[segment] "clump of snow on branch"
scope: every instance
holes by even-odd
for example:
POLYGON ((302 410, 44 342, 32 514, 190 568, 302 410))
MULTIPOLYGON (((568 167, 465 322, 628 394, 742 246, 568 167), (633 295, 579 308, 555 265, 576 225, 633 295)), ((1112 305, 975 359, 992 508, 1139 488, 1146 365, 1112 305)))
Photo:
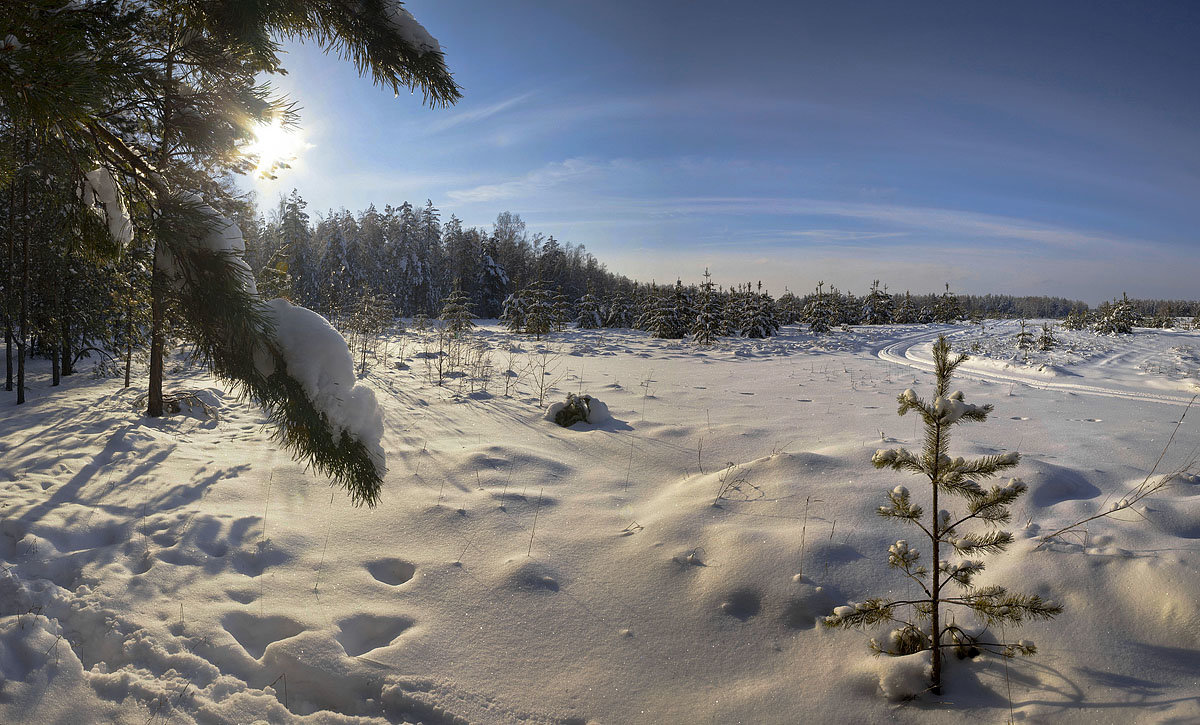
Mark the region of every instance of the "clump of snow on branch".
MULTIPOLYGON (((978 410, 977 406, 965 403, 962 391, 958 391, 945 398, 939 397, 935 400, 933 412, 942 424, 952 424, 958 421, 966 414, 978 410)), ((909 391, 905 391, 906 398, 909 391)))
POLYGON ((108 170, 102 167, 87 173, 80 192, 82 202, 88 209, 96 209, 96 203, 100 204, 112 239, 118 244, 124 246, 131 242, 133 229, 129 215, 114 179, 108 170))
POLYGON ((384 14, 400 39, 417 50, 418 54, 422 56, 426 53, 440 51, 440 43, 398 2, 394 0, 385 3, 384 14))
POLYGON ((336 434, 344 432, 363 443, 370 453, 378 468, 382 469, 385 458, 382 447, 383 422, 374 391, 356 381, 354 362, 344 338, 324 317, 306 308, 296 306, 283 299, 275 299, 265 304, 274 317, 276 342, 286 364, 286 372, 298 381, 315 407, 327 417, 336 434))
MULTIPOLYGON (((306 308, 295 306, 282 298, 263 303, 273 321, 276 349, 283 358, 287 374, 296 379, 315 408, 326 416, 336 437, 343 432, 363 443, 379 471, 385 469, 385 456, 382 448, 383 420, 374 392, 367 386, 357 383, 352 355, 344 338, 324 317, 306 308)), ((247 292, 257 297, 258 292, 252 272, 243 258, 245 247, 244 237, 238 225, 204 202, 198 195, 186 194, 181 198, 210 221, 195 242, 197 248, 227 255, 231 264, 235 267, 247 292)), ((176 276, 178 267, 168 252, 159 259, 165 271, 176 276)), ((275 371, 268 356, 262 355, 257 362, 260 372, 268 376, 275 371)), ((178 284, 185 283, 177 276, 178 284)))
MULTIPOLYGON (((195 248, 221 254, 227 255, 230 263, 237 268, 243 286, 251 295, 257 295, 258 291, 252 270, 244 260, 245 244, 243 234, 235 222, 223 215, 206 202, 197 194, 186 192, 180 195, 180 200, 189 205, 197 216, 206 220, 201 234, 194 238, 195 248)), ((182 284, 181 271, 169 250, 163 250, 156 262, 159 268, 182 284)))

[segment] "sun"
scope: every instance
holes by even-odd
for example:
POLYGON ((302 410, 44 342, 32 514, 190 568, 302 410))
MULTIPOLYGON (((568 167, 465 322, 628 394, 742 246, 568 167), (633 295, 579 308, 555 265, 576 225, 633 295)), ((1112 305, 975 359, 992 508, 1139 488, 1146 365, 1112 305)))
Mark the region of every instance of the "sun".
POLYGON ((269 179, 274 178, 276 171, 290 167, 298 157, 300 152, 309 147, 298 130, 286 128, 277 120, 269 124, 259 125, 254 132, 254 141, 245 147, 245 154, 259 157, 255 172, 256 176, 269 179))

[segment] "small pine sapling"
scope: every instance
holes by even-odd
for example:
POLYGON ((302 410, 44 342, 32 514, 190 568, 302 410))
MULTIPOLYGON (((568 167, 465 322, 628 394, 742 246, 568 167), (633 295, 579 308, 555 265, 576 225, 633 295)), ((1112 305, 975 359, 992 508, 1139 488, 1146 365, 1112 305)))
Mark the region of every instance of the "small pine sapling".
POLYGON ((1002 552, 1014 541, 1011 533, 995 528, 1011 519, 1009 507, 1027 488, 1018 478, 986 489, 979 483, 1019 464, 1017 452, 992 455, 972 460, 948 457, 949 429, 963 421, 983 422, 992 410, 992 405, 976 406, 965 403, 961 392, 949 393, 950 377, 966 355, 951 356, 949 343, 941 336, 933 348, 936 373, 935 399, 928 403, 910 389, 899 395, 899 416, 915 410, 925 422, 925 448, 918 454, 903 448, 878 450, 871 459, 875 467, 905 471, 929 478, 932 499, 928 517, 906 488, 899 485, 888 494, 888 503, 878 509, 879 516, 903 520, 919 529, 931 543, 933 570, 921 563, 919 551, 901 539, 889 548, 889 564, 918 585, 922 594, 912 599, 869 598, 864 602, 839 607, 823 620, 826 627, 863 628, 886 622, 899 624, 885 643, 872 639, 870 645, 874 653, 901 656, 931 650, 931 691, 941 695, 943 648, 953 648, 966 655, 984 652, 1006 656, 1035 654, 1037 648, 1025 639, 1014 643, 992 642, 985 632, 992 626, 1055 617, 1063 608, 1038 596, 1014 593, 999 585, 975 586, 973 578, 984 569, 984 563, 974 557, 1002 552), (964 608, 984 625, 982 632, 970 633, 947 617, 950 608, 964 608), (939 508, 943 494, 965 499, 965 512, 955 513, 939 508), (984 524, 984 531, 964 531, 970 523, 984 524), (959 561, 945 560, 943 551, 965 558, 959 561))
POLYGON ((1062 324, 1063 328, 1068 330, 1077 331, 1087 329, 1091 324, 1087 310, 1079 308, 1073 308, 1064 320, 1062 324))
POLYGON ((586 294, 578 300, 576 320, 577 327, 581 329, 597 329, 602 327, 602 319, 599 300, 594 296, 590 283, 586 294))
POLYGON ((470 301, 466 293, 457 285, 451 294, 443 300, 443 305, 440 311, 439 318, 450 333, 456 336, 468 331, 475 326, 470 301))
POLYGON ((693 343, 699 346, 705 346, 712 345, 716 339, 723 331, 722 320, 723 315, 722 302, 715 289, 716 285, 712 282, 710 271, 706 268, 704 275, 705 280, 700 286, 700 293, 695 317, 690 330, 693 343))
POLYGON ((1057 345, 1057 338, 1054 336, 1052 327, 1047 323, 1043 323, 1041 334, 1038 338, 1037 343, 1038 349, 1042 351, 1046 351, 1054 349, 1057 345))
POLYGON ((1026 321, 1023 318, 1019 320, 1019 332, 1017 336, 1017 348, 1020 350, 1027 350, 1033 347, 1034 341, 1033 333, 1028 330, 1026 321))

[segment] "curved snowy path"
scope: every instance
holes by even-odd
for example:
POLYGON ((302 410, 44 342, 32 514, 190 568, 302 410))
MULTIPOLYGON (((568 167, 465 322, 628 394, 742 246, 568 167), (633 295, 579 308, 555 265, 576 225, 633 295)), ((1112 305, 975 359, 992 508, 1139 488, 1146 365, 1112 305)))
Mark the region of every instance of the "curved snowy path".
MULTIPOLYGON (((995 364, 994 359, 970 359, 955 373, 959 376, 977 380, 1018 383, 1031 388, 1103 397, 1118 398, 1185 406, 1189 406, 1194 396, 1187 394, 1174 394, 1070 382, 1052 382, 1038 376, 1035 371, 1024 372, 1017 368, 1006 368, 1003 372, 982 367, 978 364, 985 361, 995 364)), ((873 351, 881 360, 928 372, 934 369, 932 358, 922 349, 948 330, 922 330, 891 341, 879 344, 873 351)), ((1157 350, 1144 345, 1118 354, 1122 362, 1127 364, 1133 358, 1147 359, 1157 350)), ((1096 367, 1103 367, 1112 362, 1112 357, 1097 362, 1096 367)), ((961 336, 964 332, 950 331, 950 339, 961 336)), ((1068 372, 1070 376, 1083 377, 1080 373, 1068 372)))

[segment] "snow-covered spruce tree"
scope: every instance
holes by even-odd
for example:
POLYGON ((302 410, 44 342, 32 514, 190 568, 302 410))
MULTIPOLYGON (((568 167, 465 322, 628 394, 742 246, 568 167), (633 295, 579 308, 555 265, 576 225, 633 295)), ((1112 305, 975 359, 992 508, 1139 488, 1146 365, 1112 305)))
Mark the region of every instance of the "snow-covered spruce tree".
POLYGON ((1122 299, 1102 306, 1094 323, 1094 330, 1101 334, 1132 334, 1134 326, 1140 324, 1141 318, 1127 296, 1123 294, 1122 299))
POLYGON ((697 345, 706 346, 713 344, 716 338, 721 335, 724 329, 723 320, 723 307, 721 303, 721 299, 711 278, 711 274, 706 267, 704 274, 704 281, 700 286, 700 290, 695 318, 690 329, 693 343, 697 345))
POLYGON ((835 322, 837 312, 829 296, 823 291, 824 282, 818 282, 815 293, 806 305, 804 310, 803 319, 809 326, 810 331, 814 334, 827 334, 832 328, 835 322))
POLYGON ((1040 351, 1047 351, 1053 349, 1057 346, 1057 338, 1054 336, 1052 326, 1048 323, 1043 323, 1042 330, 1040 335, 1037 340, 1037 346, 1040 351))
POLYGON ((769 337, 777 333, 779 329, 779 324, 774 302, 769 295, 761 290, 749 293, 742 308, 742 317, 739 323, 738 331, 740 335, 750 338, 764 338, 769 337))
POLYGON ((944 648, 953 648, 965 654, 976 651, 1008 656, 1034 654, 1037 648, 1025 639, 1014 643, 996 642, 988 628, 1057 616, 1063 608, 1036 595, 1013 593, 998 585, 974 586, 974 577, 984 570, 984 563, 974 557, 1002 552, 1014 541, 1011 533, 996 528, 1011 519, 1009 507, 1027 488, 1018 478, 986 489, 980 482, 1018 465, 1019 455, 1013 452, 966 460, 948 456, 950 429, 961 422, 984 422, 992 410, 992 405, 977 406, 966 403, 961 392, 949 392, 954 371, 966 355, 951 355, 949 343, 941 335, 933 347, 936 379, 934 400, 929 403, 909 388, 898 396, 899 416, 915 410, 925 423, 925 445, 919 454, 903 448, 877 450, 872 459, 873 466, 912 473, 929 480, 931 501, 928 516, 905 486, 896 486, 888 495, 888 503, 877 510, 881 517, 898 519, 916 527, 931 545, 932 570, 920 562, 920 551, 901 539, 889 548, 889 566, 900 571, 921 590, 912 600, 872 597, 863 602, 838 607, 823 621, 827 627, 864 628, 887 622, 899 624, 884 643, 872 638, 870 645, 874 653, 901 656, 931 650, 931 691, 941 695, 944 648), (954 616, 946 617, 951 609, 971 614, 984 626, 978 631, 970 631, 954 616), (964 510, 956 513, 942 507, 950 495, 964 500, 964 510), (983 524, 983 530, 967 531, 971 524, 983 524), (948 554, 965 558, 950 562, 948 554))
POLYGON ((796 295, 785 288, 785 293, 777 300, 776 304, 777 318, 781 326, 794 324, 801 319, 802 311, 802 307, 799 299, 796 295))
POLYGON ((963 308, 956 294, 951 292, 949 283, 946 283, 944 292, 938 299, 935 305, 933 312, 934 321, 941 323, 952 323, 960 321, 964 316, 963 308))
POLYGON ((633 327, 635 320, 633 305, 628 294, 620 289, 610 295, 607 301, 604 319, 604 326, 608 328, 629 328, 633 327))
POLYGON ((652 309, 647 319, 647 329, 655 338, 672 339, 681 339, 686 335, 689 326, 687 322, 687 310, 690 305, 686 297, 686 291, 683 287, 681 281, 677 281, 676 286, 659 294, 656 299, 656 303, 652 309))
POLYGON ((503 300, 500 319, 504 326, 512 333, 519 333, 523 331, 525 323, 525 312, 528 301, 524 289, 513 292, 503 300))
POLYGON ((893 303, 892 296, 886 291, 886 286, 881 289, 879 280, 874 280, 869 294, 863 301, 862 308, 862 320, 863 324, 878 325, 891 324, 893 317, 893 303))
POLYGON ((1075 331, 1087 329, 1090 325, 1089 315, 1087 310, 1079 307, 1072 309, 1062 323, 1063 328, 1075 331))
POLYGON ((1034 344, 1034 337, 1032 332, 1028 330, 1026 320, 1022 317, 1019 321, 1019 331, 1016 337, 1016 345, 1019 350, 1027 350, 1032 348, 1034 344))
POLYGON ((1200 330, 1200 312, 1197 312, 1193 317, 1190 324, 1190 327, 1192 331, 1200 330))
POLYGON ((909 291, 906 291, 895 311, 893 315, 893 322, 897 324, 913 324, 918 322, 919 316, 919 311, 916 304, 913 300, 909 291))
POLYGON ((844 328, 853 325, 861 324, 863 320, 863 306, 853 293, 847 292, 844 297, 838 297, 837 302, 838 313, 837 322, 844 328))
POLYGON ((502 318, 511 331, 534 335, 537 340, 554 330, 556 315, 552 294, 540 280, 512 294, 505 302, 502 318))
POLYGON ((472 313, 470 302, 466 293, 461 287, 456 285, 450 295, 443 300, 439 318, 444 323, 446 328, 451 334, 456 335, 469 330, 475 326, 472 313))
POLYGON ((560 331, 565 330, 573 317, 573 307, 568 297, 561 290, 553 293, 550 299, 552 316, 551 319, 551 326, 554 331, 560 331))
POLYGON ((589 285, 588 291, 580 298, 577 305, 578 311, 576 317, 576 323, 578 328, 583 329, 596 329, 602 327, 602 323, 600 311, 600 303, 592 291, 591 285, 589 285))
POLYGON ((558 317, 558 313, 554 307, 554 300, 552 292, 539 280, 524 289, 524 323, 521 330, 525 335, 533 335, 536 340, 541 340, 542 336, 550 334, 558 317))

